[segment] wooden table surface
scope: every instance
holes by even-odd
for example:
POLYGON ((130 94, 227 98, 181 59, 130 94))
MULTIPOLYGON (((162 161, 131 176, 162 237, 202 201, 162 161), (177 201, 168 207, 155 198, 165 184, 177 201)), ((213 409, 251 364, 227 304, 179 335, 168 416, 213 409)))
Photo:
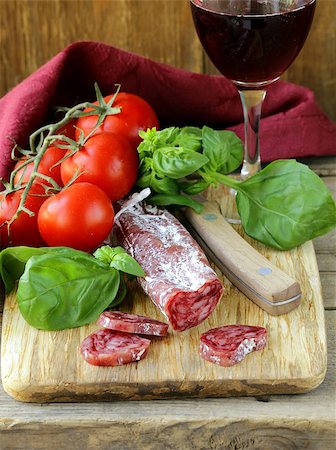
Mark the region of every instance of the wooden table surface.
MULTIPOLYGON (((325 304, 329 351, 327 377, 319 388, 307 394, 291 396, 274 396, 258 398, 196 399, 137 402, 128 401, 109 403, 63 404, 28 404, 17 402, 11 398, 0 388, 0 450, 70 449, 159 450, 217 449, 240 450, 292 450, 297 449, 320 450, 332 450, 336 448, 335 420, 336 416, 335 387, 336 258, 336 230, 316 239, 314 243, 317 254, 325 304)), ((138 53, 169 64, 196 72, 215 73, 214 68, 203 53, 191 20, 188 0, 28 0, 1 0, 0 17, 0 94, 1 96, 72 41, 85 39, 97 40, 138 53)), ((336 62, 335 56, 336 30, 333 19, 336 13, 335 0, 319 0, 314 24, 304 49, 286 74, 285 78, 313 89, 320 105, 332 119, 336 118, 335 74, 336 62)), ((309 164, 324 180, 332 191, 336 191, 336 157, 310 160, 309 164)))
MULTIPOLYGON (((325 380, 319 388, 307 394, 263 397, 249 397, 213 399, 190 399, 151 401, 123 401, 107 403, 29 404, 15 401, 0 388, 0 450, 66 449, 79 450, 92 449, 103 450, 107 449, 126 450, 209 449, 286 450, 302 449, 313 450, 334 450, 336 439, 335 429, 336 407, 335 347, 336 297, 336 229, 314 241, 323 291, 328 338, 328 370, 325 380)), ((305 160, 321 177, 332 191, 336 193, 336 157, 305 160)))

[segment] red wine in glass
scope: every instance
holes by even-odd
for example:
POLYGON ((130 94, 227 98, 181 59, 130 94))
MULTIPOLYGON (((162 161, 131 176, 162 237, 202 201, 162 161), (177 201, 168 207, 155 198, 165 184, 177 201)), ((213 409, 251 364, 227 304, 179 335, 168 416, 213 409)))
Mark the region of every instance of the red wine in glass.
POLYGON ((221 73, 235 84, 239 91, 244 111, 245 133, 245 147, 242 177, 245 178, 257 172, 260 168, 259 141, 259 124, 262 104, 266 94, 266 87, 278 79, 296 58, 303 46, 309 32, 313 18, 316 4, 316 0, 190 0, 195 27, 202 45, 211 60, 221 73))

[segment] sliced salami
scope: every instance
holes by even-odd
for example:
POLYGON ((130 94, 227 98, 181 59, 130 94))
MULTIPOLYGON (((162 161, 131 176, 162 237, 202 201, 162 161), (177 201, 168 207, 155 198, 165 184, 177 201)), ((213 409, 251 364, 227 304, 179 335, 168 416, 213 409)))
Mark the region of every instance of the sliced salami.
POLYGON ((114 231, 120 244, 135 258, 145 271, 146 276, 139 279, 141 286, 166 317, 174 330, 182 331, 197 325, 206 319, 215 308, 223 292, 223 287, 215 272, 211 268, 203 252, 196 242, 178 220, 168 212, 149 205, 136 205, 121 215, 115 223, 114 231))
POLYGON ((267 331, 264 327, 243 325, 228 325, 209 330, 200 336, 200 347, 199 351, 202 358, 206 360, 225 367, 233 366, 243 360, 247 354, 255 351, 264 349, 267 343, 267 331))
POLYGON ((140 315, 117 311, 104 311, 99 318, 97 324, 109 329, 125 332, 139 334, 159 336, 165 336, 168 331, 169 325, 160 321, 140 315))
POLYGON ((94 332, 83 340, 80 350, 83 357, 89 364, 97 366, 118 366, 137 361, 145 357, 151 341, 141 337, 127 333, 105 329, 101 329, 94 332))

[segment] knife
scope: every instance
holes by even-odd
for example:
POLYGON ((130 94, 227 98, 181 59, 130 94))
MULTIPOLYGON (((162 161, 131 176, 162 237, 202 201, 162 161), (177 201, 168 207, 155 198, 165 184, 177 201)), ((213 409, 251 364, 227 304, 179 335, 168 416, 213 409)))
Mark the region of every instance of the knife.
POLYGON ((251 300, 271 315, 279 315, 287 313, 295 308, 300 304, 301 296, 301 290, 298 282, 273 264, 250 245, 245 239, 240 236, 221 214, 218 204, 198 196, 196 200, 201 200, 204 207, 203 211, 200 215, 190 208, 185 208, 183 214, 188 222, 187 227, 190 233, 203 249, 207 255, 230 281, 251 300))

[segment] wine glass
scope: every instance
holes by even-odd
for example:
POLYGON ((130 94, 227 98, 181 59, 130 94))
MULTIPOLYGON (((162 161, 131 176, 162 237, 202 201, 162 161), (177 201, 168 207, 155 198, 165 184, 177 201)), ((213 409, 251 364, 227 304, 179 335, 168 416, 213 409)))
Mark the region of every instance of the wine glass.
POLYGON ((244 156, 240 177, 246 179, 260 170, 259 127, 262 105, 266 95, 266 90, 269 85, 277 80, 296 58, 303 46, 309 32, 313 18, 316 4, 316 0, 190 0, 194 24, 201 43, 204 49, 213 63, 225 77, 232 81, 239 91, 244 115, 244 156))

